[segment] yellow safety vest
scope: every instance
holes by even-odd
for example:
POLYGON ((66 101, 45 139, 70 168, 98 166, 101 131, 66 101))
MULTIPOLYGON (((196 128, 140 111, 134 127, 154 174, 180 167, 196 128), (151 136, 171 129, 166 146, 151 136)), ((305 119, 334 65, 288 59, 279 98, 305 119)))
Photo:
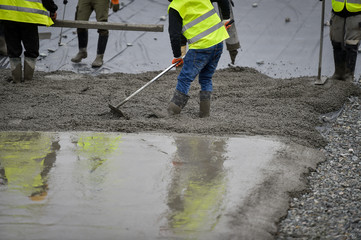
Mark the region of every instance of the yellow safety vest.
POLYGON ((360 12, 361 10, 361 0, 332 0, 332 6, 334 11, 337 12, 341 12, 346 6, 346 9, 350 12, 360 12))
POLYGON ((18 22, 30 23, 44 25, 49 26, 54 24, 52 20, 49 15, 50 15, 43 5, 41 0, 1 0, 0 5, 0 20, 6 20, 18 22))
POLYGON ((217 44, 230 37, 229 36, 216 11, 213 6, 209 0, 194 0, 190 1, 180 0, 173 0, 168 8, 168 13, 170 8, 174 9, 179 13, 183 20, 183 25, 182 34, 187 38, 190 49, 203 49, 208 48, 217 44))

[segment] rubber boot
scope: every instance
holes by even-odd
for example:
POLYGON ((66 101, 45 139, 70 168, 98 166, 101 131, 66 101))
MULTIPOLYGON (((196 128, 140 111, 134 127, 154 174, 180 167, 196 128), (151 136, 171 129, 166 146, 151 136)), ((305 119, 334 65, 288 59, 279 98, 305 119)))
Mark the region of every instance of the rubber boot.
POLYGON ((7 48, 5 40, 6 39, 2 36, 0 36, 0 55, 7 56, 7 48))
POLYGON ((24 62, 24 81, 29 81, 33 79, 33 75, 35 70, 36 60, 36 58, 33 58, 25 57, 24 62))
POLYGON ((14 83, 20 83, 22 78, 22 69, 21 58, 10 58, 10 67, 12 75, 12 78, 14 83))
POLYGON ((332 42, 334 59, 335 70, 334 74, 330 77, 330 79, 337 80, 344 80, 345 75, 346 71, 345 67, 346 59, 346 52, 343 48, 341 43, 336 42, 332 42))
POLYGON ((105 35, 99 34, 97 49, 97 55, 95 59, 92 64, 92 67, 101 67, 103 64, 103 58, 107 43, 108 39, 108 35, 105 35))
POLYGON ((103 64, 103 58, 104 54, 97 54, 96 58, 95 59, 92 64, 93 69, 94 68, 101 67, 103 64))
POLYGON ((202 118, 209 117, 210 115, 210 104, 211 92, 209 91, 200 91, 200 95, 199 93, 200 99, 200 108, 199 117, 202 118))
POLYGON ((77 63, 81 62, 82 59, 87 58, 87 53, 88 35, 88 31, 84 30, 79 30, 77 31, 78 37, 78 41, 79 51, 76 56, 71 59, 72 62, 77 63))
POLYGON ((175 90, 173 97, 171 100, 167 109, 168 114, 171 115, 175 115, 180 113, 187 103, 189 98, 189 96, 177 90, 175 90))
POLYGON ((345 81, 354 82, 354 75, 357 57, 358 51, 358 45, 350 45, 346 44, 345 49, 346 47, 346 71, 344 79, 345 81))

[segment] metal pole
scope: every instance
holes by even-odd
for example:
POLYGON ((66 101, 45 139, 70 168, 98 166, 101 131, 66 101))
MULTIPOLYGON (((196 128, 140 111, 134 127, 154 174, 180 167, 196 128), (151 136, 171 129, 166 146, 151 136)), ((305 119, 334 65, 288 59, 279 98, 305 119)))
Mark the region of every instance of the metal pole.
POLYGON ((318 75, 318 80, 321 80, 321 75, 322 61, 323 43, 324 25, 325 6, 325 0, 322 0, 322 10, 321 23, 320 40, 320 47, 319 58, 318 75))
MULTIPOLYGON (((66 4, 69 2, 66 0, 63 1, 64 5, 63 17, 63 21, 64 20, 66 8, 66 4)), ((60 33, 58 45, 60 46, 61 44, 62 37, 62 33, 63 27, 61 27, 61 32, 60 33)))

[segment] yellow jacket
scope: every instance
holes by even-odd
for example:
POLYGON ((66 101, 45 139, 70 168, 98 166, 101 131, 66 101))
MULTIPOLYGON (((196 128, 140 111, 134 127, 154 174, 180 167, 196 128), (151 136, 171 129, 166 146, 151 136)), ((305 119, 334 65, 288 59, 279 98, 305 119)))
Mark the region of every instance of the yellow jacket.
POLYGON ((208 48, 217 44, 230 37, 229 36, 226 30, 213 6, 209 0, 190 0, 186 1, 182 0, 173 0, 168 8, 168 13, 170 8, 175 9, 180 15, 183 20, 183 25, 182 34, 187 38, 190 49, 203 49, 208 48))
POLYGON ((30 0, 32 1, 24 0, 1 0, 0 5, 0 20, 7 20, 11 21, 29 23, 38 24, 42 25, 49 26, 53 24, 53 22, 48 11, 44 7, 41 0, 30 0))

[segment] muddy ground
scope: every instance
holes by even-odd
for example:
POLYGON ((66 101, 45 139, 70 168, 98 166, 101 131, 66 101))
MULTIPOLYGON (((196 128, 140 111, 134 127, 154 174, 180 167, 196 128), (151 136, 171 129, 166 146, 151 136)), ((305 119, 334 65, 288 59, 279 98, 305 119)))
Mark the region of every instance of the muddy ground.
POLYGON ((132 93, 156 76, 159 72, 149 72, 137 74, 128 74, 118 73, 94 76, 61 71, 47 73, 36 71, 33 81, 17 84, 9 83, 10 69, 0 69, 0 131, 98 131, 121 132, 163 132, 192 133, 218 135, 235 135, 239 134, 254 135, 276 135, 306 146, 317 147, 325 146, 326 141, 315 127, 325 124, 321 115, 341 109, 348 97, 352 95, 361 96, 360 88, 351 83, 340 81, 329 81, 323 86, 314 85, 314 78, 306 77, 286 79, 275 79, 262 74, 251 68, 236 67, 218 70, 213 79, 214 89, 211 105, 211 117, 202 119, 198 118, 199 106, 199 85, 197 80, 193 83, 190 92, 190 99, 187 105, 179 116, 160 118, 155 117, 154 112, 165 110, 174 91, 178 72, 174 70, 167 73, 120 108, 130 119, 120 118, 109 112, 108 103, 116 105, 132 93))

